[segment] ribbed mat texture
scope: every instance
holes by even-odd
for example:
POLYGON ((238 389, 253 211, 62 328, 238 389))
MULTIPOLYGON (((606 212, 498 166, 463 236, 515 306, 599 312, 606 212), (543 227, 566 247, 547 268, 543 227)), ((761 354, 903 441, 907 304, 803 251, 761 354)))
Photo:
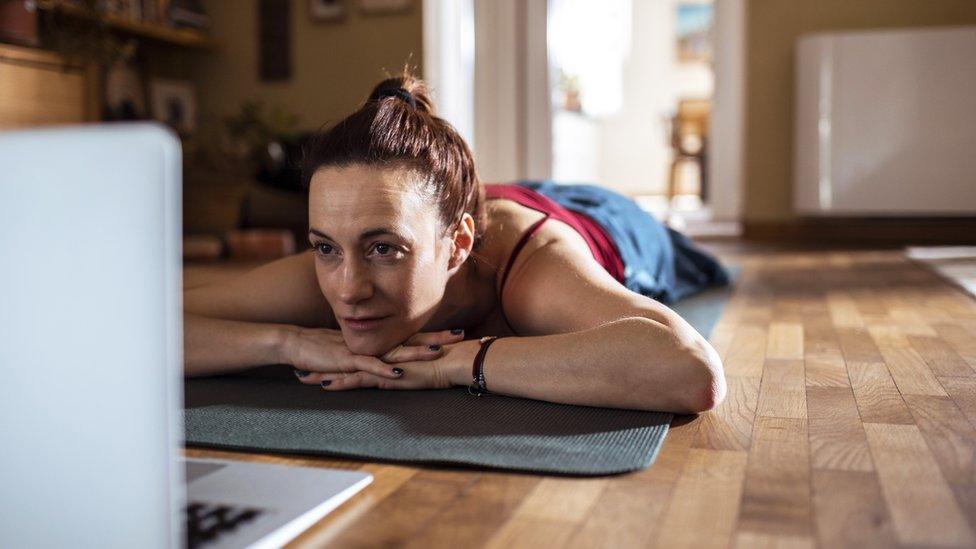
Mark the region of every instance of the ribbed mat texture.
MULTIPOLYGON (((414 463, 447 464, 550 473, 585 475, 613 474, 642 469, 653 464, 668 429, 673 414, 566 405, 495 395, 479 398, 468 394, 465 388, 418 391, 386 391, 370 389, 328 393, 317 387, 297 383, 289 366, 266 366, 240 375, 187 379, 185 385, 185 433, 187 445, 228 449, 326 455, 414 463)), ((707 337, 732 292, 729 288, 713 288, 672 307, 707 337)))

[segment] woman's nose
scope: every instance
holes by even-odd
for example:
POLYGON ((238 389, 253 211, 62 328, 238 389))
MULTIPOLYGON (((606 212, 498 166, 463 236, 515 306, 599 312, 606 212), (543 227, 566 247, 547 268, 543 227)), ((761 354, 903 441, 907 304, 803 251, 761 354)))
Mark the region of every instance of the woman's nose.
POLYGON ((353 260, 348 260, 344 262, 340 276, 339 297, 343 302, 350 303, 354 303, 362 301, 372 296, 373 290, 373 286, 369 278, 369 273, 367 268, 361 262, 353 260))

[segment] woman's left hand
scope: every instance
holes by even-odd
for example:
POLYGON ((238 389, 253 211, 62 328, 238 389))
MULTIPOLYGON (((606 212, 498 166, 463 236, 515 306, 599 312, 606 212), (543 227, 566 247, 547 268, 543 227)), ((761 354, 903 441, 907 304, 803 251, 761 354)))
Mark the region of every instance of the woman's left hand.
POLYGON ((476 338, 442 346, 442 355, 437 359, 395 363, 395 366, 402 369, 403 373, 398 379, 384 378, 365 371, 341 373, 311 373, 299 380, 305 384, 320 384, 326 391, 338 391, 363 388, 397 389, 440 389, 470 383, 471 367, 481 344, 476 338))

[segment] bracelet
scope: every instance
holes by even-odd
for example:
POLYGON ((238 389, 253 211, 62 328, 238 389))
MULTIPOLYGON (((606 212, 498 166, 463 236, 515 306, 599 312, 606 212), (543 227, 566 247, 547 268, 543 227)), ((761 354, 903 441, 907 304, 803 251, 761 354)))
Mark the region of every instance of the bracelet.
POLYGON ((468 388, 468 393, 479 397, 488 393, 485 380, 484 371, 484 360, 488 349, 493 342, 500 338, 496 336, 487 336, 480 339, 481 346, 474 360, 472 370, 473 382, 468 388))

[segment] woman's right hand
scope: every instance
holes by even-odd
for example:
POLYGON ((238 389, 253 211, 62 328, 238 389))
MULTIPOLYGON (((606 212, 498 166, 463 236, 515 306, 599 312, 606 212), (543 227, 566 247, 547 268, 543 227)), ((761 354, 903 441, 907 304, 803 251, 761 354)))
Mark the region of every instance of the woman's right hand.
POLYGON ((449 330, 434 332, 420 332, 380 357, 353 354, 347 347, 340 331, 331 329, 312 329, 299 327, 292 334, 286 346, 286 361, 295 368, 296 374, 303 383, 318 384, 321 380, 321 374, 350 373, 364 371, 386 378, 397 379, 403 374, 402 370, 390 365, 395 363, 438 359, 443 353, 441 345, 453 343, 463 340, 465 333, 449 330))

